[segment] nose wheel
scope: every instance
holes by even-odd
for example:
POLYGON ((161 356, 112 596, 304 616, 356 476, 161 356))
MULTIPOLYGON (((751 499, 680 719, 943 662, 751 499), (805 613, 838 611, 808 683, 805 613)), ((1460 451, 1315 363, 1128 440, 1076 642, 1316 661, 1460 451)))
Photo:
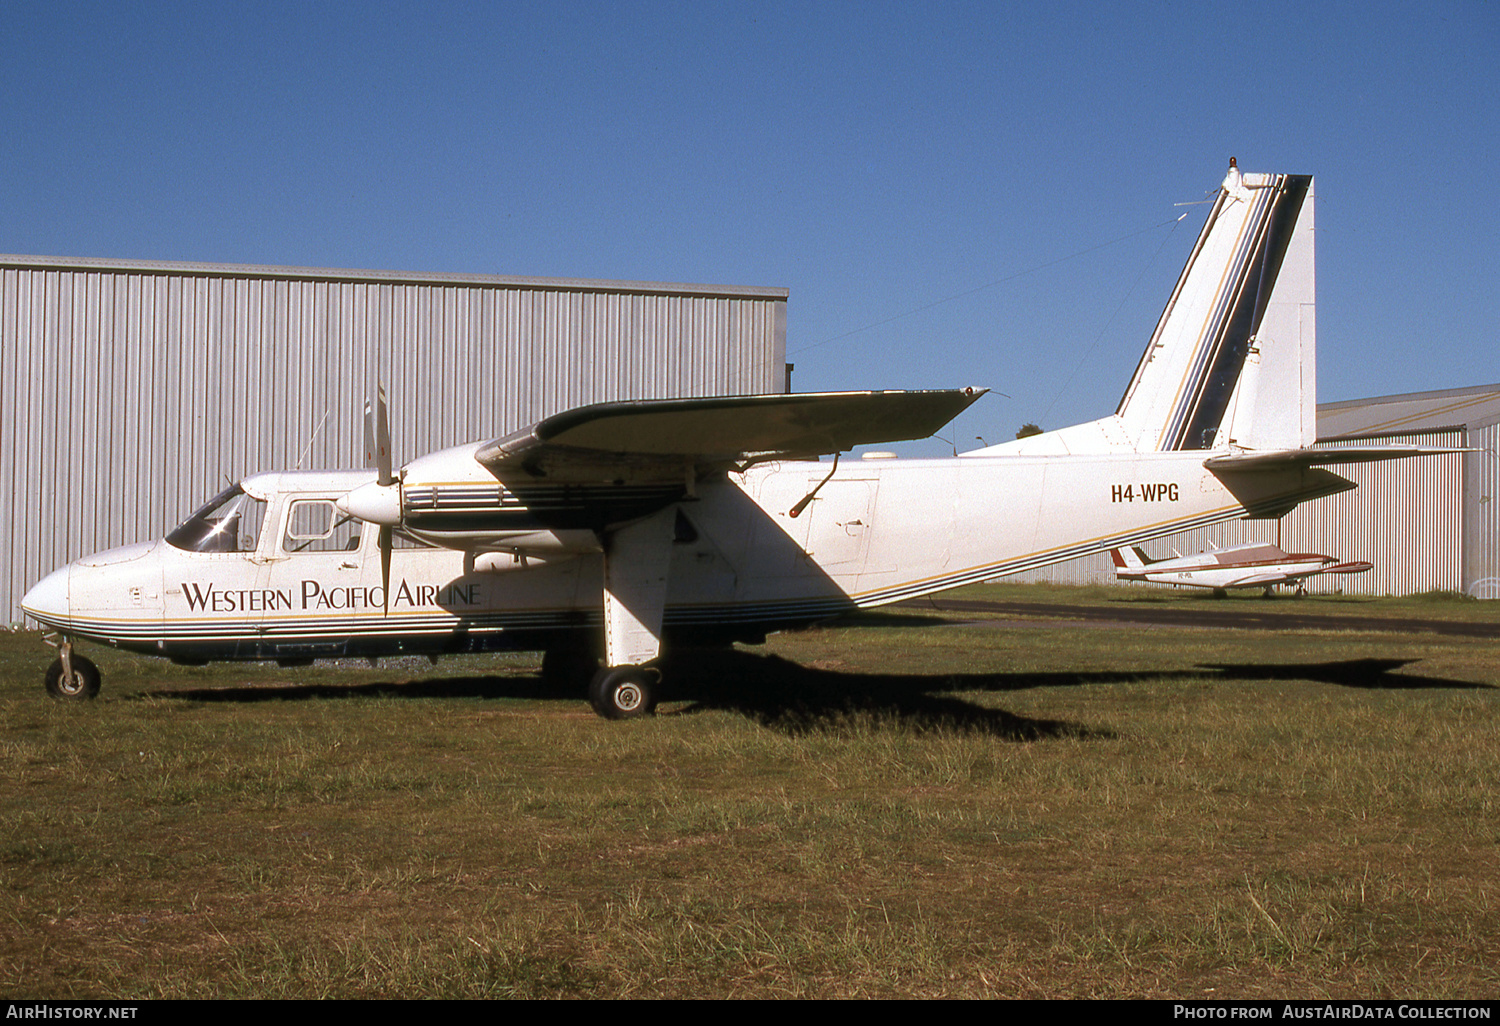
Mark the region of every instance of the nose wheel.
POLYGON ((45 677, 45 687, 50 696, 59 700, 84 701, 95 699, 100 689, 101 677, 98 669, 88 658, 75 654, 61 656, 50 665, 45 677))

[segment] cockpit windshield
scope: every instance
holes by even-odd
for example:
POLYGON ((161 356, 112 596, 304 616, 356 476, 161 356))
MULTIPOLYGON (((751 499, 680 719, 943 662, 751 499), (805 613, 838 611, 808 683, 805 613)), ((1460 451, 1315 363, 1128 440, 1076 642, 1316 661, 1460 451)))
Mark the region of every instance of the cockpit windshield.
POLYGON ((177 548, 192 552, 215 553, 252 552, 256 550, 267 503, 247 494, 237 483, 223 491, 166 536, 166 541, 177 548))

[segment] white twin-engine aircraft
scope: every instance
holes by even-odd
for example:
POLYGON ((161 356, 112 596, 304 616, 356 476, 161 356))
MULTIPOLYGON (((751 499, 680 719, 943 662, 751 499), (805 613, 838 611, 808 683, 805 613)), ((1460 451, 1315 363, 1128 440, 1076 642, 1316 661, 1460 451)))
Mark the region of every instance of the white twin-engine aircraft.
POLYGON ((1418 454, 1414 449, 1314 447, 1314 196, 1311 176, 1241 174, 1232 164, 1200 236, 1116 413, 1100 420, 946 458, 820 464, 806 460, 861 445, 928 436, 981 396, 982 390, 801 394, 607 403, 560 412, 517 434, 433 453, 392 471, 383 399, 366 417, 375 471, 260 473, 226 490, 161 540, 80 558, 37 583, 22 600, 25 613, 62 634, 46 687, 57 697, 92 697, 100 685, 97 669, 70 647, 76 637, 185 662, 452 653, 500 649, 542 650, 544 677, 577 681, 601 716, 623 718, 649 713, 657 700, 663 646, 763 641, 766 633, 1236 518, 1276 518, 1301 502, 1354 487, 1320 465, 1418 454))
POLYGON ((1262 588, 1266 597, 1272 597, 1277 586, 1294 585, 1298 595, 1306 594, 1302 582, 1310 577, 1326 574, 1359 574, 1373 569, 1368 561, 1340 561, 1337 557, 1315 553, 1289 553, 1270 543, 1251 543, 1182 556, 1174 552, 1174 558, 1151 559, 1140 547, 1116 548, 1111 553, 1118 579, 1212 589, 1220 598, 1230 589, 1262 588))

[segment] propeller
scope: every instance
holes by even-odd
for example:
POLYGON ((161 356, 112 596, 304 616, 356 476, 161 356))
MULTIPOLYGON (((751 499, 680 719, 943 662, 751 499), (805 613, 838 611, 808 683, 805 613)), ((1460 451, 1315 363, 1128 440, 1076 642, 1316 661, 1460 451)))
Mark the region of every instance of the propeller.
POLYGON ((377 524, 381 564, 381 578, 384 615, 389 614, 389 589, 391 558, 393 546, 393 525, 400 520, 400 496, 392 466, 390 437, 385 389, 382 385, 377 387, 376 401, 365 403, 364 432, 367 464, 373 464, 377 471, 375 486, 365 485, 336 502, 346 513, 377 524))
POLYGON ((386 395, 384 387, 380 384, 377 388, 377 397, 374 404, 367 400, 365 406, 365 420, 364 427, 367 465, 373 465, 377 470, 377 482, 384 487, 395 482, 392 469, 386 395))

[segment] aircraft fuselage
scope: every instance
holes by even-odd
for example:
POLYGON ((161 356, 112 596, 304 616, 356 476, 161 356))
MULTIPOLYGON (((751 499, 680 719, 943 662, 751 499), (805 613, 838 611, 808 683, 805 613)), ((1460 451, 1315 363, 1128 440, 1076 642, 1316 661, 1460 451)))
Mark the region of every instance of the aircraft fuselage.
MULTIPOLYGON (((1228 483, 1203 467, 1203 451, 1067 457, 1012 455, 844 462, 830 479, 828 462, 775 462, 698 484, 695 495, 656 513, 675 517, 663 629, 668 644, 758 640, 771 631, 992 578, 1232 518, 1271 514, 1302 500, 1349 487, 1345 480, 1323 470, 1234 475, 1228 483), (816 495, 794 516, 791 511, 816 487, 816 495)), ((582 530, 558 530, 556 552, 537 556, 410 545, 393 549, 386 587, 374 528, 354 520, 330 531, 337 515, 319 518, 336 499, 371 478, 367 471, 263 474, 244 482, 260 503, 258 535, 229 551, 189 551, 166 540, 118 549, 76 561, 39 582, 23 601, 29 615, 68 635, 187 661, 314 658, 556 648, 599 632, 605 557, 582 530)), ((537 525, 528 523, 517 535, 536 538, 537 525)))

